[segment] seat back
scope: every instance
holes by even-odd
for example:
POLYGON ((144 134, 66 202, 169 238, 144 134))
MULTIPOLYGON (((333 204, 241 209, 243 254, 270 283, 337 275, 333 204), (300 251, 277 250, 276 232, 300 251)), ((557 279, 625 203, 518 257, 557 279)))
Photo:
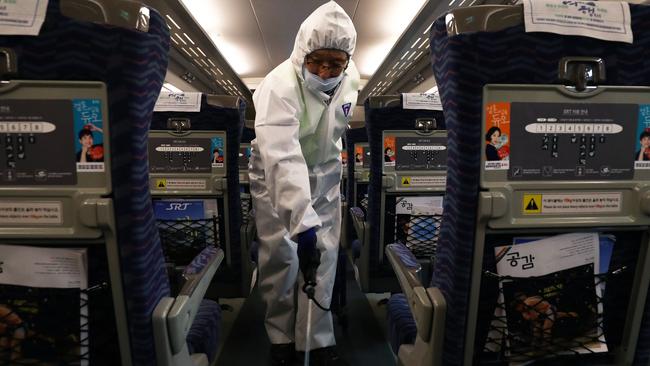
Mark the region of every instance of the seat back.
MULTIPOLYGON (((352 121, 349 128, 346 131, 343 137, 344 147, 342 153, 343 168, 342 187, 343 207, 342 238, 341 243, 342 247, 346 249, 347 253, 352 261, 358 258, 360 245, 359 240, 355 232, 352 218, 348 212, 349 208, 354 207, 358 207, 357 200, 357 180, 355 176, 357 169, 362 167, 355 162, 355 146, 360 143, 367 143, 367 134, 364 122, 352 121)), ((364 198, 367 193, 367 184, 362 191, 363 191, 364 198)), ((367 200, 364 209, 367 208, 367 200)))
POLYGON ((367 142, 360 142, 353 145, 354 156, 352 161, 355 165, 354 170, 354 175, 352 184, 353 188, 351 193, 351 197, 354 201, 354 205, 362 208, 366 213, 368 206, 368 187, 369 177, 370 155, 369 146, 367 142))
POLYGON ((246 120, 242 135, 240 146, 239 159, 241 208, 242 220, 241 230, 242 250, 244 255, 247 255, 245 263, 246 272, 250 274, 245 277, 251 279, 250 287, 252 287, 256 281, 256 272, 255 272, 258 255, 257 243, 255 242, 256 230, 253 211, 252 198, 251 199, 248 171, 248 166, 251 154, 251 141, 255 139, 254 120, 246 120))
MULTIPOLYGON (((648 215, 639 207, 640 195, 633 198, 613 213, 599 212, 586 219, 583 212, 560 212, 549 217, 543 202, 560 197, 544 197, 548 190, 560 187, 563 194, 594 192, 594 179, 601 183, 605 195, 587 195, 584 199, 605 198, 612 192, 629 194, 645 184, 645 172, 634 170, 631 157, 627 164, 627 176, 596 177, 583 174, 580 151, 577 147, 571 171, 576 176, 560 175, 555 178, 539 175, 522 178, 528 168, 521 158, 540 163, 536 155, 550 156, 554 152, 552 135, 545 151, 542 135, 530 140, 521 119, 521 110, 508 116, 511 140, 510 163, 487 161, 486 135, 495 119, 495 111, 503 117, 499 103, 532 103, 531 90, 538 90, 535 101, 548 100, 557 103, 568 103, 564 86, 547 86, 558 82, 558 67, 563 56, 602 57, 607 77, 605 85, 632 86, 650 86, 650 70, 646 64, 648 55, 650 8, 630 5, 635 43, 628 44, 546 33, 525 33, 521 7, 480 7, 454 10, 445 18, 438 19, 431 28, 432 63, 444 106, 448 133, 448 177, 443 219, 432 284, 441 290, 447 302, 447 314, 442 363, 452 365, 485 362, 513 351, 503 348, 495 354, 485 347, 498 302, 499 282, 486 272, 496 272, 494 247, 512 244, 514 237, 539 234, 543 227, 546 235, 577 231, 595 231, 615 234, 617 238, 609 269, 627 268, 623 281, 608 277, 607 293, 600 302, 604 309, 603 327, 610 351, 596 355, 579 355, 573 362, 601 363, 606 359, 622 364, 647 363, 647 310, 643 310, 648 286, 646 278, 647 236, 643 227, 648 215), (487 24, 490 31, 469 28, 466 34, 463 25, 470 16, 473 24, 487 24), (527 88, 503 84, 528 84, 527 88)), ((610 95, 602 99, 587 97, 571 99, 575 103, 590 104, 624 102, 610 95)), ((627 132, 627 150, 632 149, 638 121, 632 117, 633 132, 627 132)), ((629 102, 639 104, 643 98, 626 89, 629 102)), ((602 159, 612 159, 611 150, 600 148, 597 153, 607 154, 602 159)), ((567 149, 566 135, 562 135, 559 145, 567 149)), ((615 88, 603 87, 603 95, 615 92, 615 88)), ((495 148, 498 156, 502 158, 508 151, 495 148)), ((539 118, 555 117, 550 113, 539 118)), ((587 140, 586 154, 591 150, 587 140)))
MULTIPOLYGON (((356 193, 357 189, 356 185, 359 180, 354 176, 359 175, 362 170, 366 171, 370 160, 364 161, 363 146, 367 147, 367 135, 365 123, 351 122, 351 128, 347 129, 344 136, 345 144, 345 151, 347 159, 346 169, 345 173, 348 178, 345 183, 344 191, 349 207, 359 206, 356 193), (357 149, 361 148, 362 159, 360 164, 356 163, 357 149)), ((367 174, 361 174, 364 181, 367 181, 367 174)), ((365 189, 363 193, 365 195, 367 193, 365 189)))
POLYGON ((242 213, 242 220, 243 226, 246 226, 251 218, 250 211, 252 207, 250 195, 249 179, 248 174, 248 166, 251 154, 251 141, 255 138, 254 125, 254 120, 246 120, 239 148, 239 172, 241 188, 240 188, 242 203, 241 201, 242 213))
MULTIPOLYGON (((238 156, 245 104, 240 98, 227 96, 200 95, 200 112, 159 111, 154 113, 151 132, 149 136, 150 170, 150 185, 160 219, 158 223, 164 246, 169 260, 183 267, 207 245, 215 244, 225 251, 225 260, 218 273, 219 281, 212 286, 207 296, 220 297, 238 297, 247 293, 247 280, 243 278, 240 236, 241 215, 240 206, 238 156), (191 220, 180 220, 166 216, 172 207, 186 211, 192 208, 198 209, 196 216, 189 214, 191 220)), ((188 216, 180 213, 182 217, 188 216)))
MULTIPOLYGON (((33 99, 31 109, 45 99, 75 105, 54 132, 64 134, 60 141, 52 141, 52 134, 35 134, 34 144, 44 143, 49 146, 36 164, 29 155, 35 152, 28 136, 23 159, 16 155, 16 172, 39 165, 38 179, 45 178, 42 182, 26 179, 18 188, 3 182, 2 187, 5 205, 17 199, 22 202, 39 201, 35 209, 54 209, 48 222, 4 222, 0 231, 5 242, 54 247, 86 247, 88 260, 88 290, 97 285, 98 297, 88 292, 89 361, 128 365, 154 364, 155 356, 151 320, 151 314, 159 299, 170 293, 151 207, 147 182, 147 155, 145 143, 152 111, 166 72, 169 34, 164 21, 156 11, 140 6, 135 14, 126 10, 123 14, 134 21, 133 29, 76 20, 61 13, 60 1, 53 0, 48 3, 45 21, 38 36, 0 36, 0 46, 13 50, 17 56, 16 69, 13 79, 20 87, 9 91, 7 99, 33 99), (86 162, 75 166, 75 141, 79 141, 80 134, 73 134, 74 127, 82 129, 89 121, 104 132, 88 126, 96 139, 103 134, 103 174, 100 159, 102 149, 94 145, 86 154, 80 150, 79 157, 86 155, 86 162), (148 31, 138 31, 135 20, 149 14, 148 31), (37 80, 50 80, 39 86, 40 96, 29 90, 37 80), (62 164, 51 171, 46 164, 62 164)), ((44 109, 48 115, 62 108, 44 109)), ((60 310, 54 318, 66 312, 60 310)))
MULTIPOLYGON (((409 151, 400 146, 397 157, 405 153, 405 160, 396 165, 395 160, 385 161, 385 152, 388 147, 387 142, 405 142, 415 136, 421 136, 422 144, 412 141, 417 146, 425 146, 443 145, 445 124, 441 111, 403 108, 402 96, 370 97, 365 104, 366 127, 370 152, 368 195, 368 204, 366 220, 369 226, 369 234, 363 246, 359 263, 359 272, 363 291, 378 292, 396 291, 399 287, 384 254, 384 246, 400 239, 412 243, 407 237, 418 236, 417 223, 410 219, 412 212, 396 212, 398 201, 408 203, 407 196, 420 195, 425 191, 444 192, 444 186, 439 184, 435 187, 416 187, 403 184, 402 180, 407 172, 412 175, 421 175, 420 167, 411 166, 409 151), (427 131, 417 131, 416 120, 428 121, 434 124, 426 126, 427 131), (408 220, 402 226, 397 229, 398 220, 408 220)), ((432 168, 423 166, 425 170, 432 168)), ((397 147, 392 145, 394 152, 397 147)))

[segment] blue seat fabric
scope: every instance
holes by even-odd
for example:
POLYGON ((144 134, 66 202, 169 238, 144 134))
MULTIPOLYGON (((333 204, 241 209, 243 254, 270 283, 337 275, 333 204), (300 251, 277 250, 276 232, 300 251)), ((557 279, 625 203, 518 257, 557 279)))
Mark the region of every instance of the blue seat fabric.
POLYGON ((417 333, 416 325, 408 304, 408 300, 404 294, 397 294, 390 297, 387 306, 387 314, 388 338, 392 349, 395 354, 398 354, 399 347, 404 344, 413 344, 417 333))
POLYGON ((221 306, 213 300, 205 299, 201 303, 199 309, 193 322, 187 337, 188 350, 190 354, 197 353, 205 353, 210 363, 214 360, 221 330, 221 306))
MULTIPOLYGON (((443 355, 443 365, 461 365, 463 357, 470 279, 479 186, 480 159, 483 146, 481 137, 482 91, 484 85, 489 83, 528 84, 542 84, 557 83, 558 61, 565 56, 595 56, 604 58, 608 85, 650 85, 650 7, 630 5, 635 44, 611 42, 575 36, 564 36, 547 33, 525 33, 523 24, 495 32, 482 32, 448 36, 444 17, 437 20, 430 29, 433 70, 441 93, 448 133, 448 171, 444 211, 432 283, 442 291, 447 302, 447 314, 443 355)), ((650 358, 650 306, 646 304, 635 362, 646 364, 650 358)), ((608 284, 605 299, 606 313, 605 330, 625 314, 625 309, 620 309, 619 318, 615 318, 617 311, 607 311, 608 305, 616 309, 620 302, 613 300, 619 290, 608 284)), ((629 259, 635 255, 626 245, 615 245, 612 262, 632 264, 629 259)), ((482 318, 480 313, 474 354, 480 353, 485 337, 482 333, 486 326, 481 324, 489 321, 489 315, 482 318)), ((486 250, 484 269, 492 267, 486 250)), ((608 341, 616 342, 617 334, 607 333, 608 341)), ((484 286, 490 285, 488 280, 484 286)))
MULTIPOLYGON (((221 309, 218 303, 204 298, 201 303, 186 339, 188 346, 189 353, 205 353, 211 363, 214 358, 218 346, 220 331, 221 309)), ((189 276, 199 274, 205 267, 217 254, 217 248, 212 246, 208 246, 201 251, 188 266, 184 269, 183 274, 189 276)))
POLYGON ((61 14, 58 0, 49 0, 46 19, 39 36, 0 36, 0 46, 12 48, 17 53, 18 79, 102 81, 107 85, 112 163, 112 187, 123 280, 125 299, 127 308, 133 365, 155 365, 155 357, 151 318, 155 306, 162 297, 169 295, 169 285, 165 270, 162 251, 154 219, 148 187, 147 137, 152 111, 166 73, 169 44, 169 31, 161 15, 152 9, 149 32, 145 33, 71 19, 61 14))

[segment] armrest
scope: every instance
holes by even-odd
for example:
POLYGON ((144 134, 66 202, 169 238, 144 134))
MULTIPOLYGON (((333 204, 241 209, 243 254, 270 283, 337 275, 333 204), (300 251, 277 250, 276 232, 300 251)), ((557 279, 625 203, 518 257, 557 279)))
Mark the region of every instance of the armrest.
POLYGON ((152 315, 157 360, 157 364, 161 366, 192 365, 197 365, 196 361, 197 357, 203 359, 198 355, 189 355, 186 341, 188 333, 209 285, 224 257, 223 250, 208 245, 183 271, 184 282, 177 297, 163 297, 156 306, 152 315))
POLYGON ((387 245, 386 253, 390 263, 397 277, 403 292, 408 299, 408 303, 416 323, 418 331, 418 335, 425 342, 430 339, 431 327, 431 321, 433 314, 433 306, 428 296, 425 288, 420 281, 417 273, 422 269, 417 260, 406 246, 400 243, 387 245))
POLYGON ((180 294, 176 297, 172 306, 167 316, 167 322, 172 353, 174 354, 180 352, 185 346, 187 335, 201 302, 214 275, 224 257, 223 251, 212 246, 208 246, 189 264, 184 272, 185 282, 181 289, 180 294))
POLYGON ((396 274, 402 289, 406 297, 417 328, 417 336, 414 345, 401 346, 398 356, 400 365, 442 365, 442 350, 444 338, 444 327, 446 319, 446 301, 441 291, 435 287, 425 288, 421 283, 418 276, 421 267, 411 252, 401 243, 387 245, 386 252, 387 256, 396 274))
POLYGON ((349 209, 352 219, 354 228, 356 232, 358 238, 364 238, 366 228, 365 219, 365 215, 363 211, 360 207, 352 207, 349 209))
MULTIPOLYGON (((387 249, 396 255, 400 261, 399 266, 410 272, 417 274, 422 268, 421 264, 419 263, 417 259, 411 251, 404 244, 400 243, 395 243, 387 246, 387 249)), ((420 283, 418 280, 418 284, 420 283)))

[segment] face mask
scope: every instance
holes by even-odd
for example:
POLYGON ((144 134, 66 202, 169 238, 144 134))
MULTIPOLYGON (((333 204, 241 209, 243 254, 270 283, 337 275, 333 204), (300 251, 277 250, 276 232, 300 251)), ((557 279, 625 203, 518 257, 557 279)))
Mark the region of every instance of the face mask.
POLYGON ((345 73, 342 73, 338 76, 324 80, 318 76, 313 74, 306 70, 303 66, 303 76, 305 80, 305 85, 310 89, 315 91, 326 92, 331 90, 335 88, 339 84, 343 77, 345 73))

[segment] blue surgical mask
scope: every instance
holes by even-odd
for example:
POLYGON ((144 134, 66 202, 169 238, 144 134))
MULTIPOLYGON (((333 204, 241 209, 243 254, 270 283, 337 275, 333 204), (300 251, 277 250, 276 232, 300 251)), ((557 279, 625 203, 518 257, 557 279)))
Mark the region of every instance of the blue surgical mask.
POLYGON ((305 82, 306 87, 314 91, 323 92, 327 92, 333 89, 340 83, 344 76, 343 72, 339 76, 330 78, 324 80, 318 76, 313 74, 306 70, 303 66, 303 75, 305 82))

